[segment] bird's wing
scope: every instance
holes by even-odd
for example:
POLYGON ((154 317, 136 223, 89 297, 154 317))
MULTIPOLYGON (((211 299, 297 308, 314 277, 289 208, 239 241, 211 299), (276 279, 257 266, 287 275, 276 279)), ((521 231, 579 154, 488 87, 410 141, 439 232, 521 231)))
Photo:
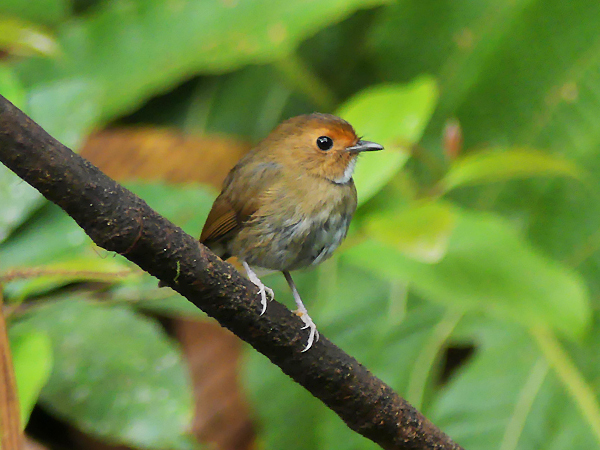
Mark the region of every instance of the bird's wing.
POLYGON ((264 201, 264 196, 269 192, 273 182, 278 178, 278 170, 270 164, 250 164, 245 166, 234 168, 225 181, 223 190, 214 203, 205 223, 200 239, 201 243, 209 243, 219 241, 228 234, 233 232, 244 224, 259 208, 264 201), (241 171, 247 171, 247 173, 237 173, 241 171), (249 184, 244 184, 245 179, 249 184))
POLYGON ((200 242, 204 243, 218 240, 239 226, 240 223, 236 213, 228 201, 219 197, 213 204, 202 231, 200 238, 200 242))

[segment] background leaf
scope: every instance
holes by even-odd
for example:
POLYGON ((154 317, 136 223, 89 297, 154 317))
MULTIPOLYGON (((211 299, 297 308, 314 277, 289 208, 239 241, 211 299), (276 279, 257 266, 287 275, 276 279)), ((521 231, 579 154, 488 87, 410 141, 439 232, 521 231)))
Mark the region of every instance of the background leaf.
POLYGON ((74 79, 91 79, 100 82, 104 101, 100 108, 102 117, 106 119, 129 110, 148 96, 163 90, 182 80, 186 75, 200 71, 207 73, 234 69, 244 64, 271 62, 294 50, 300 41, 324 26, 339 21, 357 9, 381 4, 383 0, 354 0, 342 3, 332 0, 285 4, 245 0, 230 4, 216 1, 194 1, 183 3, 175 9, 167 0, 116 2, 103 3, 93 14, 78 21, 68 22, 60 27, 58 35, 59 44, 64 52, 63 63, 38 59, 24 62, 20 69, 28 84, 33 86, 44 82, 74 79))
POLYGON ((18 323, 21 330, 43 330, 51 339, 55 361, 51 377, 41 394, 44 406, 75 423, 84 430, 100 437, 105 436, 112 440, 146 448, 182 448, 192 416, 191 388, 187 373, 182 364, 180 353, 153 321, 141 317, 122 307, 101 305, 82 300, 64 300, 48 304, 35 310, 18 323))
POLYGON ((0 6, 0 15, 13 16, 36 23, 48 25, 56 24, 61 20, 67 17, 70 11, 71 3, 69 0, 31 0, 24 2, 17 0, 3 0, 0 6))
POLYGON ((495 150, 477 151, 454 161, 441 183, 445 191, 461 186, 482 183, 508 180, 518 178, 527 178, 537 176, 563 176, 579 178, 584 174, 575 164, 561 157, 553 156, 547 153, 530 149, 510 149, 505 151, 495 150))
POLYGON ((404 164, 408 159, 410 146, 418 142, 433 112, 438 96, 437 85, 431 77, 422 77, 408 84, 375 86, 360 92, 339 108, 337 114, 352 124, 359 134, 384 146, 385 150, 368 155, 358 163, 354 178, 359 194, 359 203, 364 203, 383 187, 404 164))
MULTIPOLYGON (((472 322, 461 328, 460 333, 470 328, 469 335, 474 335, 479 349, 470 361, 442 391, 432 408, 431 417, 460 442, 466 448, 475 450, 493 447, 503 449, 516 448, 526 450, 543 449, 598 448, 598 434, 590 425, 590 418, 577 405, 557 376, 552 366, 528 334, 511 326, 486 322, 472 322)), ((577 376, 583 377, 594 389, 598 387, 597 376, 589 371, 590 365, 578 360, 577 376)), ((594 345, 596 337, 588 336, 582 346, 594 345)), ((594 403, 598 409, 598 396, 588 399, 579 399, 594 403)))
POLYGON ((539 323, 546 323, 569 337, 581 336, 590 324, 591 314, 588 293, 580 277, 566 267, 549 259, 532 248, 517 234, 507 222, 488 214, 459 212, 455 231, 451 238, 446 256, 436 264, 426 264, 407 257, 387 246, 368 240, 347 251, 344 255, 347 260, 392 279, 397 279, 409 282, 416 292, 428 299, 448 305, 456 305, 480 311, 527 326, 539 323))
POLYGON ((450 205, 439 202, 425 202, 414 204, 403 210, 371 215, 365 224, 366 230, 370 235, 381 242, 392 246, 406 255, 425 263, 435 263, 440 261, 446 253, 449 241, 455 226, 456 214, 450 205))
POLYGON ((0 93, 12 103, 21 109, 25 108, 25 102, 26 92, 22 84, 18 79, 13 70, 9 66, 0 64, 0 93))

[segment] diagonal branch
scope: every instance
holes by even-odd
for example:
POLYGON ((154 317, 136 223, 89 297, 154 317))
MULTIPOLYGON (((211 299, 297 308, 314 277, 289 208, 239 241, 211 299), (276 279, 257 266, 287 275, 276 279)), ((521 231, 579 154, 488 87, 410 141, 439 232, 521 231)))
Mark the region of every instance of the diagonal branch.
POLYGON ((99 246, 121 254, 170 286, 268 358, 283 371, 339 415, 349 427, 386 449, 422 449, 457 450, 462 449, 390 388, 354 359, 323 337, 307 353, 300 353, 304 346, 301 320, 281 304, 273 301, 264 317, 259 315, 261 308, 256 288, 230 265, 222 261, 196 240, 159 215, 142 200, 106 176, 97 168, 51 137, 38 125, 0 95, 0 161, 70 215, 99 246))

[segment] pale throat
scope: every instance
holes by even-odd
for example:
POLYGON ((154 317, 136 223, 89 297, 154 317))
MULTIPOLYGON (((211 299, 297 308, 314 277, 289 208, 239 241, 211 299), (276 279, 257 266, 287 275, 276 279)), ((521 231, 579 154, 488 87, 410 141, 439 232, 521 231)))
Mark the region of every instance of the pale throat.
POLYGON ((346 167, 342 175, 341 176, 337 178, 332 180, 334 183, 339 184, 345 184, 349 182, 352 178, 355 168, 358 157, 353 157, 349 162, 346 167))

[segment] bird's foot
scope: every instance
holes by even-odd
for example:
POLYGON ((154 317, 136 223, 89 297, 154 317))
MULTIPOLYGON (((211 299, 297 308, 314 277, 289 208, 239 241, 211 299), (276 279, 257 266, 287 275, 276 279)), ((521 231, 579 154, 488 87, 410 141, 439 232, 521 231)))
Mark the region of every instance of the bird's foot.
POLYGON ((305 325, 300 329, 305 329, 309 328, 310 332, 306 347, 301 352, 305 352, 310 349, 313 343, 319 341, 319 333, 316 326, 310 317, 305 309, 299 309, 293 312, 299 316, 305 325))
POLYGON ((263 308, 260 315, 262 316, 266 311, 267 307, 267 294, 269 298, 268 300, 271 301, 274 299, 274 291, 270 288, 261 283, 262 286, 259 286, 259 292, 261 296, 261 303, 263 307, 263 308))
POLYGON ((261 316, 266 312, 267 306, 267 294, 270 298, 269 299, 271 302, 274 298, 274 291, 270 288, 264 285, 257 275, 252 271, 247 270, 248 276, 251 282, 257 286, 259 290, 259 294, 261 297, 261 303, 262 307, 261 316))

